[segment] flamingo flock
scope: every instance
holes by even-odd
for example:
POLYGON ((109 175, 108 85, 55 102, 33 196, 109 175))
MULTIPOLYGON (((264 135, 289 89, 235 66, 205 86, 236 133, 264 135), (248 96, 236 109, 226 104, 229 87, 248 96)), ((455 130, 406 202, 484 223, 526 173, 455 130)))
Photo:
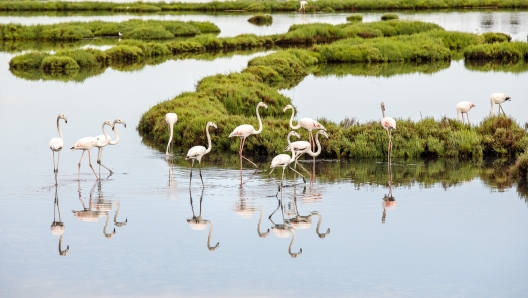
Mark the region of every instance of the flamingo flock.
MULTIPOLYGON (((284 151, 291 151, 291 156, 287 154, 279 154, 273 158, 270 167, 269 178, 278 184, 280 189, 283 185, 286 167, 303 178, 306 184, 305 176, 295 169, 299 158, 305 153, 313 157, 315 166, 315 158, 322 152, 319 135, 329 138, 326 128, 319 122, 310 118, 302 118, 298 120, 297 125, 293 124, 295 113, 293 105, 284 106, 283 113, 291 109, 292 113, 288 125, 292 129, 286 137, 288 144, 284 151), (296 131, 300 128, 308 130, 309 140, 291 142, 291 136, 301 137, 296 131), (277 167, 283 168, 280 184, 270 176, 277 167), (315 138, 312 133, 317 130, 315 138), (295 168, 290 167, 294 162, 295 168)), ((80 169, 83 156, 87 150, 89 165, 98 181, 99 177, 92 165, 90 151, 93 147, 98 147, 98 154, 97 163, 105 168, 112 174, 114 172, 101 163, 103 149, 108 145, 116 145, 119 141, 119 136, 116 129, 116 124, 122 124, 126 129, 126 124, 122 119, 117 119, 113 122, 107 120, 102 123, 102 130, 103 134, 96 137, 85 137, 78 140, 70 149, 83 151, 78 164, 78 180, 80 180, 80 169), (105 126, 110 126, 115 135, 116 139, 112 140, 105 130, 105 126)), ((256 107, 256 112, 259 128, 255 129, 253 125, 247 124, 239 125, 229 134, 229 138, 236 137, 240 138, 239 153, 240 162, 241 182, 240 186, 242 187, 242 164, 243 158, 258 169, 256 164, 243 155, 243 151, 246 139, 250 136, 260 134, 263 130, 262 120, 259 111, 261 107, 269 109, 265 103, 259 102, 256 107)), ((193 146, 187 153, 186 160, 191 160, 191 167, 189 183, 189 188, 192 181, 192 170, 194 166, 194 161, 198 161, 200 178, 203 186, 204 184, 201 169, 201 159, 212 150, 212 145, 209 127, 218 128, 214 122, 207 122, 205 129, 208 145, 207 149, 203 146, 193 146)), ((67 124, 67 119, 65 115, 59 114, 56 120, 59 137, 50 139, 50 148, 53 154, 55 181, 57 186, 57 177, 60 154, 64 144, 62 132, 59 123, 61 119, 67 124), (59 155, 55 163, 55 151, 59 155)), ((388 163, 391 164, 392 148, 392 131, 396 129, 396 120, 385 115, 385 105, 382 101, 381 106, 382 113, 381 126, 387 131, 388 139, 388 163)), ((167 158, 172 155, 171 147, 175 125, 178 120, 176 113, 166 113, 165 120, 169 129, 169 138, 166 149, 167 158)), ((505 113, 501 103, 511 101, 511 97, 503 93, 494 93, 490 95, 491 115, 494 115, 494 106, 499 104, 499 112, 505 113)), ((456 105, 458 119, 464 123, 464 113, 470 125, 468 112, 476 105, 468 101, 462 101, 456 105)), ((304 170, 310 174, 310 182, 313 183, 313 178, 309 172, 301 166, 304 170)))

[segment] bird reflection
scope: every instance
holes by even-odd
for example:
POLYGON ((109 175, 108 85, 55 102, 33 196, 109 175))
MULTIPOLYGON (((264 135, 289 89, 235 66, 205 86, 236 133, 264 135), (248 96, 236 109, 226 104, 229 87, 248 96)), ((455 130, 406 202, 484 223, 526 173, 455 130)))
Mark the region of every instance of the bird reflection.
POLYGON ((319 231, 322 221, 322 216, 316 211, 311 212, 310 215, 304 216, 300 216, 298 212, 297 203, 297 197, 294 195, 293 204, 294 217, 286 219, 286 223, 290 225, 294 228, 299 230, 302 229, 309 229, 312 224, 312 217, 317 215, 318 219, 318 223, 316 228, 316 232, 319 238, 325 238, 330 232, 329 227, 325 233, 320 233, 319 231))
POLYGON ((50 228, 51 231, 53 235, 60 235, 58 246, 59 254, 61 256, 66 256, 69 250, 69 245, 66 246, 68 247, 64 250, 61 249, 62 242, 65 229, 64 223, 63 223, 61 219, 58 198, 58 191, 56 187, 55 189, 54 210, 54 219, 50 228), (58 222, 56 219, 56 215, 58 215, 58 222))
POLYGON ((210 242, 212 234, 213 228, 212 223, 208 220, 202 219, 201 213, 202 211, 202 206, 203 194, 204 190, 202 187, 202 190, 200 198, 200 208, 199 215, 195 216, 193 205, 192 193, 190 189, 189 190, 190 196, 190 200, 191 208, 193 216, 192 219, 187 219, 187 221, 192 229, 195 230, 205 230, 207 227, 208 224, 210 226, 209 231, 208 237, 207 246, 210 251, 215 251, 219 246, 219 242, 213 247, 210 246, 210 242))
MULTIPOLYGON (((108 211, 104 211, 96 209, 93 200, 93 193, 97 184, 96 182, 90 191, 88 209, 86 206, 82 198, 80 182, 78 186, 79 200, 83 206, 83 210, 79 211, 71 210, 74 214, 79 220, 87 222, 97 222, 99 218, 108 214, 108 211)), ((103 204, 99 204, 99 207, 103 206, 103 204)))
POLYGON ((117 208, 114 217, 114 225, 118 227, 122 227, 127 225, 127 217, 124 222, 118 222, 117 219, 119 212, 120 208, 120 204, 121 203, 117 202, 117 208))
POLYGON ((166 160, 169 172, 168 186, 169 188, 169 198, 172 199, 176 199, 176 187, 175 176, 172 163, 170 161, 170 156, 168 155, 166 155, 166 160))
POLYGON ((241 195, 240 199, 236 204, 234 210, 237 214, 245 218, 251 218, 255 212, 256 211, 258 210, 260 214, 259 221, 257 227, 257 232, 260 238, 264 238, 268 236, 270 230, 268 229, 266 232, 262 233, 261 230, 261 224, 263 216, 263 211, 261 207, 255 207, 247 205, 247 199, 242 197, 243 193, 242 188, 241 191, 241 195))
POLYGON ((382 222, 384 225, 386 218, 386 210, 391 210, 396 208, 397 202, 393 196, 392 193, 392 165, 389 161, 388 166, 388 177, 389 193, 385 195, 384 195, 382 204, 383 210, 382 218, 382 222))
POLYGON ((296 237, 296 230, 285 222, 283 205, 282 202, 282 191, 280 200, 277 196, 278 205, 275 211, 269 216, 269 220, 271 221, 273 225, 272 230, 275 235, 280 238, 288 238, 293 232, 293 236, 289 245, 288 252, 292 258, 295 258, 302 254, 302 248, 296 253, 292 253, 291 250, 296 237), (272 216, 281 208, 282 224, 277 224, 272 220, 272 216))

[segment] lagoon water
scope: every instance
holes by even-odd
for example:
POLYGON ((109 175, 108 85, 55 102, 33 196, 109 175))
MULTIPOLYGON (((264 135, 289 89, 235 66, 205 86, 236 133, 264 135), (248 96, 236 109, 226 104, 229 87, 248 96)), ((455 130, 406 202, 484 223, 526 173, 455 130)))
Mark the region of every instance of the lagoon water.
MULTIPOLYGON (((185 91, 192 91, 199 78, 217 73, 240 71, 253 56, 267 53, 240 55, 212 60, 170 60, 158 65, 148 65, 137 71, 124 72, 111 69, 82 82, 28 81, 12 75, 6 66, 13 53, 0 53, 0 129, 2 165, 0 195, 0 297, 94 297, 156 297, 291 296, 388 297, 470 297, 495 296, 524 297, 528 289, 524 280, 528 266, 528 230, 527 186, 507 176, 504 169, 511 162, 502 160, 479 162, 396 160, 390 176, 384 160, 319 160, 315 170, 315 185, 305 184, 297 177, 297 187, 285 187, 281 193, 267 175, 269 160, 256 158, 263 172, 254 173, 248 166, 242 173, 245 184, 239 190, 240 176, 236 154, 214 152, 204 159, 203 175, 205 186, 203 193, 196 169, 189 191, 189 163, 182 159, 188 149, 175 145, 175 155, 167 162, 164 154, 144 145, 135 128, 142 113, 155 104, 185 91), (81 181, 77 181, 77 163, 81 153, 62 150, 58 178, 58 188, 54 186, 52 154, 48 147, 49 139, 57 136, 55 121, 58 112, 68 116, 68 124, 61 123, 66 147, 70 147, 79 137, 100 135, 103 120, 120 118, 126 121, 127 127, 118 126, 120 144, 105 149, 102 161, 116 172, 110 176, 102 169, 102 179, 98 184, 84 159, 81 169, 81 181), (295 231, 280 229, 285 220, 309 215, 317 211, 304 226, 296 225, 295 231), (51 233, 50 227, 54 221, 64 223, 63 237, 51 233), (202 215, 204 226, 192 226, 186 221, 202 215), (383 200, 390 191, 389 176, 395 201, 383 200), (94 212, 73 214, 86 208, 94 212)), ((478 105, 469 116, 476 123, 489 112, 488 95, 493 92, 508 92, 514 99, 503 107, 519 121, 525 122, 527 73, 479 72, 468 70, 461 61, 453 61, 447 68, 429 74, 417 73, 391 76, 309 75, 297 87, 282 91, 292 98, 302 117, 325 117, 337 121, 349 116, 365 121, 379 118, 379 102, 383 100, 393 116, 416 119, 427 116, 454 115, 454 103, 463 100, 472 100, 478 105)), ((286 180, 290 185, 295 178, 288 173, 286 180)), ((307 159, 302 165, 310 170, 311 165, 307 159)), ((516 34, 510 25, 505 33, 516 34)), ((200 16, 186 16, 200 21, 200 16)), ((92 150, 93 164, 97 151, 92 150)), ((469 21, 468 30, 476 25, 469 21)))

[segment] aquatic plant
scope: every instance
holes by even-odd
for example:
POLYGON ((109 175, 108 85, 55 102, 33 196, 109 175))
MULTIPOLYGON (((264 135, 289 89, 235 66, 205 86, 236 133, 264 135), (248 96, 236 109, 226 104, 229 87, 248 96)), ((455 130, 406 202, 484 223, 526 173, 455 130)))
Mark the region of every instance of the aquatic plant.
POLYGON ((272 16, 269 14, 260 14, 252 16, 248 20, 248 22, 257 25, 268 25, 268 26, 272 24, 273 20, 272 16))
POLYGON ((382 21, 391 20, 399 19, 399 16, 395 14, 387 13, 389 14, 383 14, 381 17, 381 19, 382 21))
POLYGON ((80 68, 78 64, 77 64, 75 60, 69 57, 61 56, 50 56, 45 58, 44 58, 42 62, 41 67, 44 71, 51 72, 60 72, 65 70, 78 69, 80 68))
POLYGON ((352 22, 362 22, 363 18, 363 16, 359 14, 355 14, 348 16, 346 19, 347 21, 352 22))
POLYGON ((510 42, 512 39, 510 35, 504 33, 496 32, 486 32, 481 35, 484 39, 486 43, 491 43, 510 42))
POLYGON ((469 47, 465 49, 464 54, 465 58, 469 60, 528 60, 528 43, 524 42, 503 42, 501 43, 485 44, 469 46, 469 47))
POLYGON ((98 21, 84 22, 71 22, 55 24, 41 25, 0 24, 0 40, 31 40, 54 41, 74 41, 96 36, 117 37, 120 31, 124 38, 143 39, 171 39, 177 36, 193 36, 204 33, 220 33, 219 28, 210 22, 193 22, 171 21, 145 20, 132 19, 118 23, 98 21))

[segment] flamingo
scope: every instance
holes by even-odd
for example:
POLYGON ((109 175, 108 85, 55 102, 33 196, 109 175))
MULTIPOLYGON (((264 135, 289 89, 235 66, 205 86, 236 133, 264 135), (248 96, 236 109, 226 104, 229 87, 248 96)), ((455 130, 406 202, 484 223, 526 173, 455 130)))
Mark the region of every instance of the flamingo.
POLYGON ((388 160, 389 164, 391 163, 392 143, 392 130, 397 128, 396 127, 396 122, 394 118, 385 116, 385 106, 383 102, 381 104, 382 113, 383 117, 380 122, 384 129, 387 131, 389 139, 388 150, 388 160))
POLYGON ((475 105, 472 103, 468 101, 462 101, 457 104, 456 107, 457 112, 458 120, 461 120, 461 117, 464 125, 464 119, 463 115, 465 112, 468 122, 469 125, 470 123, 468 113, 475 105))
POLYGON ((118 36, 121 38, 123 35, 121 32, 118 32, 118 36))
MULTIPOLYGON (((301 118, 296 126, 293 125, 293 120, 295 113, 295 111, 292 105, 288 105, 283 109, 283 113, 287 111, 285 110, 292 109, 292 113, 289 124, 292 129, 296 130, 302 127, 303 128, 307 129, 309 133, 309 141, 313 148, 314 144, 312 130, 326 130, 326 128, 317 121, 310 118, 301 118)), ((315 150, 315 148, 312 149, 315 150)), ((315 157, 314 160, 315 162, 315 157)))
POLYGON ((97 163, 101 166, 102 166, 106 169, 112 174, 114 172, 108 168, 101 163, 102 155, 103 150, 106 145, 117 145, 120 139, 116 129, 115 130, 115 125, 118 123, 123 125, 126 129, 126 123, 120 119, 116 119, 113 123, 112 128, 116 137, 116 138, 113 142, 109 136, 108 135, 108 140, 105 136, 106 132, 105 135, 100 135, 96 137, 99 140, 106 140, 109 142, 101 142, 101 145, 105 144, 103 145, 105 146, 98 147, 98 156, 97 163))
POLYGON ((204 146, 195 146, 190 149, 189 150, 187 154, 186 159, 187 160, 191 159, 192 163, 190 175, 190 181, 189 188, 191 183, 192 177, 192 169, 194 165, 194 161, 196 160, 199 162, 200 176, 202 182, 202 186, 204 186, 203 180, 201 172, 201 159, 203 156, 211 151, 212 144, 211 143, 211 138, 209 132, 209 127, 213 126, 216 130, 217 129, 217 125, 216 124, 212 122, 208 122, 206 125, 206 134, 208 142, 208 146, 207 150, 204 146))
POLYGON ((300 1, 300 7, 298 11, 300 14, 301 12, 305 13, 305 6, 309 3, 306 1, 300 1))
MULTIPOLYGON (((296 155, 295 148, 291 147, 292 154, 291 158, 289 155, 285 154, 280 154, 274 157, 271 163, 270 168, 272 169, 269 174, 270 179, 274 180, 277 184, 278 184, 271 176, 271 174, 277 166, 278 167, 282 167, 283 169, 281 183, 280 182, 279 188, 283 185, 284 173, 286 166, 287 166, 293 171, 303 177, 303 181, 306 182, 304 176, 297 171, 295 169, 291 168, 291 163, 293 163, 296 159, 296 155)), ((290 131, 287 138, 289 139, 291 135, 294 135, 300 138, 300 136, 297 132, 293 131, 290 131)))
POLYGON ((497 104, 499 105, 499 114, 502 109, 502 111, 505 116, 505 113, 501 105, 503 103, 506 101, 511 101, 511 98, 507 95, 503 93, 494 93, 490 95, 491 111, 491 115, 494 115, 494 105, 497 104))
POLYGON ((57 129, 59 134, 59 138, 52 138, 49 145, 52 152, 53 157, 54 169, 56 184, 54 185, 57 185, 57 180, 58 166, 60 159, 60 151, 62 150, 64 142, 63 143, 63 138, 61 130, 59 124, 59 119, 63 119, 67 125, 67 119, 65 115, 63 114, 59 114, 57 118, 57 129), (55 152, 59 153, 58 154, 57 164, 55 164, 55 152))
POLYGON ((240 163, 241 171, 242 169, 242 157, 248 161, 256 167, 254 168, 258 168, 257 165, 242 155, 244 145, 245 141, 248 136, 253 135, 260 134, 262 130, 262 123, 259 112, 259 107, 263 107, 268 110, 268 106, 263 102, 259 102, 256 107, 256 113, 259 124, 259 128, 257 131, 252 125, 246 124, 241 125, 235 128, 228 138, 235 137, 240 137, 240 145, 239 149, 240 163))
POLYGON ((55 190, 54 211, 54 218, 52 224, 50 228, 52 234, 55 235, 60 235, 60 237, 58 245, 59 255, 62 256, 66 256, 69 250, 69 245, 66 246, 68 247, 64 250, 61 249, 62 242, 65 229, 64 223, 62 222, 60 212, 58 198, 57 187, 55 190), (55 215, 57 212, 59 220, 57 222, 55 215))
POLYGON ((170 155, 169 150, 172 141, 173 131, 173 127, 176 122, 177 122, 178 118, 176 114, 174 113, 167 113, 165 117, 165 120, 169 126, 170 130, 170 134, 166 152, 166 155, 170 155))
MULTIPOLYGON (((306 153, 315 158, 316 157, 321 154, 321 146, 318 137, 321 134, 325 136, 327 138, 329 137, 325 130, 320 130, 316 133, 315 140, 318 149, 316 152, 313 152, 311 148, 310 143, 306 141, 300 141, 292 142, 290 141, 290 137, 288 137, 288 144, 289 144, 285 149, 285 151, 290 151, 292 147, 293 148, 295 149, 296 153, 295 162, 295 166, 297 165, 297 161, 300 157, 302 154, 306 153)), ((304 167, 300 166, 306 171, 307 171, 304 167)))
MULTIPOLYGON (((78 180, 80 180, 80 172, 81 162, 85 151, 88 151, 89 163, 90 167, 95 175, 97 180, 99 179, 99 178, 95 172, 91 163, 90 150, 94 147, 99 144, 98 140, 94 137, 85 137, 78 140, 71 149, 71 151, 76 150, 83 150, 81 157, 78 164, 78 180)), ((106 136, 106 132, 104 130, 104 125, 108 125, 112 127, 113 124, 108 120, 107 120, 103 123, 102 128, 103 132, 106 136)))

